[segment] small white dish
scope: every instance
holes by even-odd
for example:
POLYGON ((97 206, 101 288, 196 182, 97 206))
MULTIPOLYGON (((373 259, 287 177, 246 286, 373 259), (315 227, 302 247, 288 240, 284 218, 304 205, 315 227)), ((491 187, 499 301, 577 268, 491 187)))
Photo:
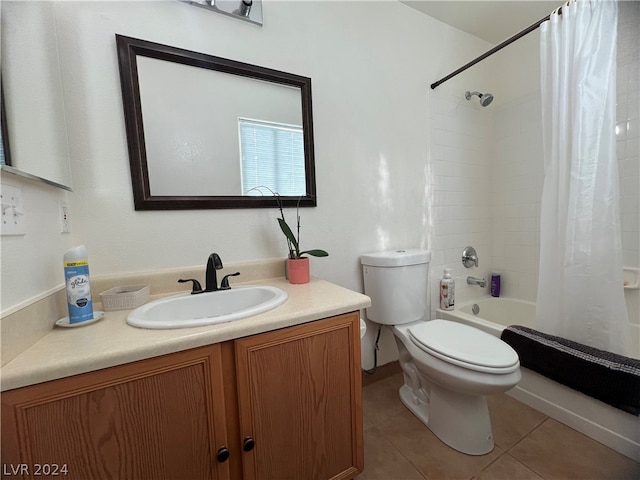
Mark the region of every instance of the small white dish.
POLYGON ((75 323, 70 323, 69 317, 65 317, 60 319, 55 322, 56 326, 68 328, 82 327, 83 326, 94 323, 100 320, 104 317, 104 311, 93 311, 94 315, 93 319, 75 323))

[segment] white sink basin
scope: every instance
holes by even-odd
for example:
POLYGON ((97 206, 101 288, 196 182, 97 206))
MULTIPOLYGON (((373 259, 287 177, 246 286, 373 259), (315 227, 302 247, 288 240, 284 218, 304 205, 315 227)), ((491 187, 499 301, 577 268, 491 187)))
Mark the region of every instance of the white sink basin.
POLYGON ((187 293, 176 295, 148 303, 132 311, 128 316, 127 323, 136 327, 155 329, 168 329, 192 327, 209 325, 237 320, 268 311, 284 303, 288 297, 286 292, 276 287, 266 286, 237 286, 230 289, 192 295, 187 293))

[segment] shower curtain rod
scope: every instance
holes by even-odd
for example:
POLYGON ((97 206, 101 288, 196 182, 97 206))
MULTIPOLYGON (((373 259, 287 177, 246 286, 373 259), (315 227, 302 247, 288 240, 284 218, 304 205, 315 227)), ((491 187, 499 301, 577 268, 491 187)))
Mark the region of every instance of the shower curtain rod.
MULTIPOLYGON (((430 85, 431 89, 434 89, 443 83, 476 64, 512 43, 535 30, 543 23, 549 20, 551 15, 547 15, 546 17, 538 21, 504 41, 490 50, 443 78, 430 85)), ((562 6, 558 10, 558 14, 562 14, 562 6)))

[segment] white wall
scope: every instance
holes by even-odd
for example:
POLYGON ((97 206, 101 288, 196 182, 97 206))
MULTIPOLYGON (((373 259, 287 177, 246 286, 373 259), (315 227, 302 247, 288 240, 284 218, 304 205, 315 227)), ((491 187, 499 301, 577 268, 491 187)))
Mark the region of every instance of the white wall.
MULTIPOLYGON (((355 290, 362 290, 359 257, 362 253, 397 247, 427 247, 433 249, 432 292, 444 266, 454 266, 460 295, 465 296, 464 279, 468 273, 486 275, 493 264, 491 246, 495 233, 486 229, 497 200, 488 177, 498 173, 478 153, 494 147, 487 144, 492 112, 518 105, 518 97, 531 91, 525 80, 538 81, 530 69, 538 63, 537 51, 527 51, 527 43, 513 45, 431 92, 428 85, 490 48, 488 44, 419 13, 395 1, 357 2, 265 2, 264 27, 258 27, 178 2, 60 2, 56 8, 74 186, 73 194, 5 175, 1 179, 22 187, 28 218, 26 237, 1 237, 2 312, 62 284, 61 253, 74 244, 84 243, 89 250, 93 276, 204 264, 208 254, 216 250, 226 262, 285 256, 286 248, 272 209, 134 212, 114 37, 118 33, 312 77, 318 207, 302 211, 302 247, 328 249, 330 257, 312 260, 313 274, 355 290), (477 272, 463 271, 456 251, 471 243, 479 249, 481 266, 477 272), (57 199, 66 197, 71 204, 72 234, 59 234, 57 199), (490 91, 497 97, 485 110, 463 99, 465 90, 490 91), (430 137, 436 128, 444 135, 430 145, 430 137), (451 114, 444 124, 434 123, 451 114), (446 162, 454 154, 453 168, 446 162)), ((637 67, 627 66, 628 103, 637 102, 637 67)), ((386 338, 378 363, 385 363, 396 356, 391 338, 386 338)), ((371 365, 371 343, 376 331, 371 327, 363 347, 364 367, 371 365)), ((620 162, 629 178, 638 178, 637 161, 620 162)), ((625 137, 625 155, 638 151, 632 135, 625 137)), ((520 41, 537 45, 537 32, 520 41)), ((631 216, 629 239, 638 237, 631 216)), ((468 287, 466 293, 477 296, 480 287, 468 287)), ((630 126, 637 125, 637 114, 628 118, 630 126)))
MULTIPOLYGON (((225 262, 286 256, 286 244, 276 222, 276 209, 134 212, 114 34, 122 34, 312 77, 318 207, 302 209, 302 247, 328 249, 330 257, 312 260, 313 274, 355 290, 362 290, 359 256, 367 252, 403 247, 429 247, 432 233, 428 210, 432 185, 427 177, 429 108, 428 85, 485 50, 489 45, 395 1, 371 2, 264 2, 264 27, 258 27, 176 1, 166 2, 59 2, 56 7, 74 190, 69 196, 73 230, 68 236, 57 233, 57 214, 49 198, 29 207, 28 215, 45 217, 43 223, 34 223, 26 236, 14 239, 2 238, 3 311, 62 283, 61 255, 69 245, 84 243, 88 248, 93 276, 204 264, 209 253, 217 251, 225 262)), ((372 352, 364 346, 365 367, 372 352)), ((440 89, 459 88, 453 82, 440 89)), ((36 200, 36 195, 27 190, 26 196, 36 200)))
POLYGON ((31 181, 3 172, 0 176, 2 184, 20 188, 22 197, 26 235, 22 236, 2 236, 0 242, 1 266, 0 288, 3 314, 7 313, 12 307, 18 307, 26 301, 44 294, 62 283, 62 253, 72 246, 70 234, 61 234, 61 228, 58 218, 58 201, 67 200, 72 194, 37 181, 31 181))
MULTIPOLYGON (((425 166, 428 149, 426 130, 426 92, 430 80, 436 75, 430 59, 443 57, 444 51, 434 40, 452 35, 451 29, 393 1, 363 5, 358 2, 270 2, 265 5, 265 26, 260 28, 177 2, 155 3, 63 3, 59 5, 66 65, 71 138, 76 190, 73 200, 74 215, 83 219, 73 233, 89 247, 95 272, 112 273, 203 263, 210 252, 217 251, 225 261, 284 256, 286 246, 277 226, 275 209, 177 212, 134 212, 132 205, 120 93, 113 36, 116 32, 312 77, 318 207, 302 211, 302 247, 329 250, 331 257, 312 260, 315 274, 352 288, 360 289, 359 255, 364 252, 407 245, 427 245, 428 231, 424 219, 425 166)), ((478 48, 472 37, 462 35, 467 52, 478 48)), ((455 59, 469 54, 447 51, 455 59)))

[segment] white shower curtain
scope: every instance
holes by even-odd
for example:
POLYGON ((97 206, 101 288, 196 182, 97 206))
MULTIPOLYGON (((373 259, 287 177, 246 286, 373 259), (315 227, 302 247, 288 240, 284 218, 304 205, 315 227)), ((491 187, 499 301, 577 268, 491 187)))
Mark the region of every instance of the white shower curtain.
POLYGON ((541 25, 541 60, 543 131, 545 174, 541 206, 540 268, 537 302, 537 329, 566 338, 597 348, 623 354, 628 320, 624 295, 620 220, 618 175, 615 138, 617 5, 615 1, 576 0, 562 6, 562 16, 553 11, 550 20, 541 25))

